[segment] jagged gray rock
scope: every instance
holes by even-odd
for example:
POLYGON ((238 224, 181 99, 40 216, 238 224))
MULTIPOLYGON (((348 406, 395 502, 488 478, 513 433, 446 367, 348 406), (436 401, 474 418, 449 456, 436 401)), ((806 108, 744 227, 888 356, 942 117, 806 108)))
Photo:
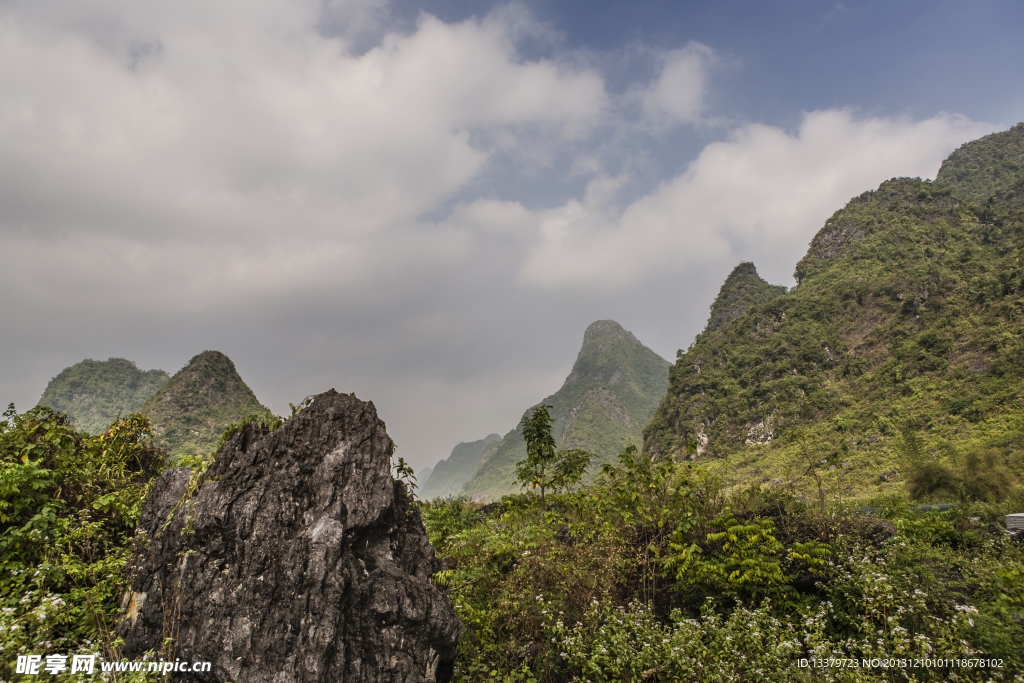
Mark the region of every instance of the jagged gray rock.
POLYGON ((137 659, 150 649, 167 660, 211 661, 210 673, 176 673, 176 680, 284 683, 335 682, 446 683, 452 676, 458 636, 462 629, 450 600, 430 580, 444 565, 429 545, 418 510, 390 474, 393 445, 372 404, 331 390, 272 433, 252 428, 238 432, 221 450, 194 494, 188 497, 190 469, 168 469, 155 482, 141 518, 133 564, 134 576, 117 632, 125 638, 124 656, 137 659))

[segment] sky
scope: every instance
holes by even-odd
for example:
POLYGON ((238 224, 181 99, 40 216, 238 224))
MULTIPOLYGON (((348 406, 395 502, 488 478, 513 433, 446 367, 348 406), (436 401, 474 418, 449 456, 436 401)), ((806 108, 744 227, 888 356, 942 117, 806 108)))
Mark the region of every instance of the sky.
POLYGON ((402 456, 419 469, 447 456, 457 443, 511 430, 524 410, 558 389, 571 367, 589 322, 612 318, 669 361, 703 329, 715 293, 736 263, 750 260, 771 283, 793 285, 792 272, 818 228, 850 199, 896 176, 934 178, 943 159, 960 144, 1024 121, 1024 5, 1019 0, 818 2, 814 1, 527 0, 522 2, 435 0, 58 1, 0 0, 0 400, 27 410, 61 369, 87 358, 122 357, 174 373, 204 349, 224 351, 262 402, 280 414, 306 396, 334 388, 374 402, 402 456))

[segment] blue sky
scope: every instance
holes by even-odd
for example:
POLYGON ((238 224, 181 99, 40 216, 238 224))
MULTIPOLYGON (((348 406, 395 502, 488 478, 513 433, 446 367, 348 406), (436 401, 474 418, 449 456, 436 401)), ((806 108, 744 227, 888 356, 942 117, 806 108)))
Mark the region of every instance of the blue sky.
MULTIPOLYGON (((725 62, 714 95, 715 105, 728 114, 783 126, 796 124, 800 111, 837 107, 856 107, 869 114, 926 116, 946 109, 979 120, 1006 122, 1019 114, 1024 97, 1024 40, 1024 7, 1012 1, 927 1, 821 2, 812 0, 783 2, 722 1, 706 3, 640 0, 635 2, 528 2, 524 5, 563 34, 565 48, 615 52, 635 44, 670 50, 693 40, 712 46, 725 62)), ((451 20, 465 19, 467 9, 498 4, 457 2, 418 3, 419 7, 451 20)))
POLYGON ((512 429, 524 409, 559 388, 590 322, 611 317, 669 360, 703 328, 713 295, 734 265, 748 259, 772 283, 792 285, 792 268, 823 221, 852 197, 898 175, 933 177, 942 159, 962 143, 1024 120, 1024 5, 1018 2, 497 2, 346 0, 145 3, 113 0, 106 2, 0 2, 0 314, 0 391, 21 410, 36 402, 50 377, 83 358, 123 357, 173 372, 205 348, 227 352, 261 400, 279 412, 304 396, 334 387, 374 401, 407 460, 419 467, 435 463, 457 443, 512 429))

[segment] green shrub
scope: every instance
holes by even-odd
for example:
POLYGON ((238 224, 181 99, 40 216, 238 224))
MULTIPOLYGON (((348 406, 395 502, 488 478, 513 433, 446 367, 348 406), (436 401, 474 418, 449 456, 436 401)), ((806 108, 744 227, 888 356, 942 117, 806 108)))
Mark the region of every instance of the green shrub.
POLYGON ((162 466, 164 453, 152 445, 149 421, 137 413, 115 421, 98 437, 74 430, 66 416, 41 406, 19 415, 11 405, 0 422, 0 671, 13 666, 16 653, 101 654, 104 659, 118 658, 110 628, 126 585, 126 571, 132 537, 151 479, 162 466))
POLYGON ((1020 548, 971 524, 967 515, 983 505, 993 517, 1011 503, 969 503, 974 507, 949 513, 919 512, 904 495, 878 500, 876 517, 864 517, 855 506, 804 504, 781 492, 753 487, 725 492, 718 469, 654 460, 629 448, 582 492, 549 497, 546 513, 535 496, 508 498, 487 516, 473 513, 467 501, 453 501, 425 512, 433 542, 451 567, 443 580, 467 629, 460 642, 456 681, 466 683, 535 679, 539 683, 570 681, 682 681, 773 680, 872 681, 1016 680, 1024 671, 1016 651, 1024 638, 1024 608, 1018 603, 1024 556, 1020 548), (798 666, 799 659, 916 657, 1002 657, 1004 669, 814 670, 798 666))
POLYGON ((1000 453, 994 449, 982 450, 968 450, 959 459, 959 487, 962 497, 971 500, 994 502, 1002 500, 1008 496, 1013 487, 1013 478, 1000 453))
POLYGON ((955 497, 961 488, 961 480, 953 470, 941 462, 926 460, 922 460, 912 464, 906 477, 908 492, 913 499, 927 502, 937 499, 949 500, 955 497))

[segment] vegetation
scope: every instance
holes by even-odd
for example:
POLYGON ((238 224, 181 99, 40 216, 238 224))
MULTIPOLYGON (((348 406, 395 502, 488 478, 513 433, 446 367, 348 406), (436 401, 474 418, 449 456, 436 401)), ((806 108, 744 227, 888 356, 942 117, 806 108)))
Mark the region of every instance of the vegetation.
POLYGON ((425 503, 425 520, 433 543, 450 567, 442 578, 465 624, 457 681, 867 681, 1024 680, 1024 550, 1000 525, 1004 514, 1024 510, 1020 445, 1024 439, 1024 325, 1024 216, 1018 206, 1022 127, 963 147, 947 161, 936 183, 897 178, 853 200, 826 223, 795 270, 799 286, 788 294, 761 281, 746 263, 734 270, 712 309, 713 321, 671 368, 668 391, 645 432, 644 451, 628 447, 582 491, 557 494, 543 502, 529 492, 478 509, 463 497, 425 503), (828 661, 884 662, 895 659, 911 665, 825 668, 828 661), (921 510, 920 502, 954 502, 949 512, 921 510))
POLYGON ((106 361, 85 360, 63 370, 49 382, 38 404, 50 407, 56 411, 65 413, 79 430, 93 434, 101 434, 114 419, 140 410, 146 400, 165 384, 171 377, 162 370, 141 371, 131 360, 111 358, 106 361))
POLYGON ((233 423, 252 415, 272 417, 271 411, 259 403, 252 391, 240 377, 230 359, 220 352, 206 351, 196 356, 156 393, 145 402, 141 412, 152 420, 154 437, 157 444, 175 458, 189 458, 206 457, 215 451, 225 429, 233 423))
MULTIPOLYGON (((844 495, 873 495, 900 490, 899 475, 880 479, 879 474, 898 466, 899 432, 909 426, 920 436, 922 452, 935 457, 934 473, 970 466, 966 460, 955 461, 954 453, 983 460, 1018 477, 1024 431, 1024 395, 1018 390, 1024 377, 1024 213, 1005 202, 980 207, 953 194, 945 175, 933 183, 911 179, 894 179, 852 201, 828 221, 797 266, 798 289, 755 307, 720 329, 703 333, 687 351, 680 351, 670 374, 670 388, 645 432, 645 452, 665 457, 684 457, 685 444, 697 440, 702 456, 730 460, 730 482, 793 484, 802 446, 776 438, 784 431, 802 430, 824 473, 841 470, 844 495)), ((1014 144, 1021 137, 1019 127, 1001 135, 1014 144)), ((973 142, 956 153, 962 157, 974 154, 973 142)))
POLYGON ((943 163, 937 178, 938 183, 982 207, 1006 204, 1020 206, 1024 203, 1024 123, 1019 123, 1008 131, 987 136, 965 144, 951 154, 943 163))
MULTIPOLYGON (((1003 515, 1024 510, 1024 401, 1020 389, 1024 373, 1024 213, 1019 207, 1024 126, 965 146, 949 158, 935 183, 897 178, 853 200, 826 223, 795 271, 800 286, 785 295, 742 263, 723 287, 707 328, 671 368, 665 393, 664 363, 611 320, 593 324, 563 389, 526 414, 516 431, 487 446, 467 491, 495 493, 517 481, 532 488, 482 507, 461 496, 420 503, 431 542, 449 566, 433 580, 450 594, 465 626, 456 676, 459 683, 586 681, 1024 681, 1024 546, 1003 528, 1003 515), (601 467, 575 492, 589 460, 583 444, 594 444, 601 467), (663 394, 640 451, 629 443, 663 394), (923 502, 952 502, 951 511, 920 508, 923 502)), ((124 588, 129 545, 150 481, 165 461, 150 432, 195 467, 193 482, 199 482, 212 450, 240 429, 274 430, 282 421, 260 406, 223 353, 199 355, 145 404, 157 427, 137 413, 113 422, 98 437, 76 430, 66 416, 41 406, 19 415, 11 405, 0 425, 0 665, 22 652, 117 652, 109 629, 124 588)), ((400 458, 394 472, 412 492, 416 476, 400 458)))
MULTIPOLYGON (((666 390, 668 362, 643 345, 630 333, 613 321, 606 320, 592 323, 585 332, 583 344, 572 370, 560 390, 539 403, 551 406, 552 434, 556 448, 584 450, 593 454, 597 465, 614 460, 617 453, 631 443, 641 443, 643 426, 647 423, 666 390)), ((474 475, 463 487, 463 492, 473 497, 493 499, 516 491, 516 463, 526 458, 526 444, 519 426, 483 454, 474 475)))
POLYGON ((98 437, 76 430, 66 416, 41 406, 19 415, 11 404, 0 422, 0 679, 12 680, 16 654, 101 654, 102 659, 116 659, 117 642, 110 632, 127 582, 127 566, 134 531, 150 482, 162 466, 164 453, 153 446, 148 419, 136 413, 114 421, 98 437))
POLYGON ((568 490, 579 481, 590 464, 592 455, 580 449, 572 449, 556 451, 554 440, 551 434, 552 419, 548 411, 551 406, 543 405, 533 409, 529 417, 524 416, 520 426, 526 443, 527 457, 518 463, 516 469, 518 482, 524 487, 538 488, 540 493, 542 511, 546 510, 545 495, 547 490, 554 492, 568 490))
POLYGON ((991 521, 1024 504, 1024 490, 998 505, 962 498, 952 513, 920 512, 902 495, 874 499, 875 517, 832 501, 823 511, 792 496, 756 486, 728 491, 722 485, 722 464, 698 466, 651 459, 629 447, 583 491, 548 495, 547 511, 538 495, 520 494, 481 508, 460 497, 422 504, 430 540, 450 567, 437 581, 446 586, 467 629, 461 639, 456 681, 870 681, 1023 680, 1024 670, 1018 647, 1024 632, 1024 550, 991 521), (1002 666, 960 667, 941 663, 927 668, 801 668, 800 661, 969 658, 1002 659, 1002 666))
POLYGON ((787 293, 786 286, 774 286, 760 278, 753 263, 749 262, 742 262, 734 268, 722 286, 718 295, 712 305, 706 331, 714 331, 720 329, 730 321, 744 314, 754 306, 767 303, 787 293))

